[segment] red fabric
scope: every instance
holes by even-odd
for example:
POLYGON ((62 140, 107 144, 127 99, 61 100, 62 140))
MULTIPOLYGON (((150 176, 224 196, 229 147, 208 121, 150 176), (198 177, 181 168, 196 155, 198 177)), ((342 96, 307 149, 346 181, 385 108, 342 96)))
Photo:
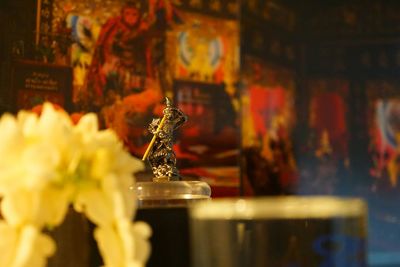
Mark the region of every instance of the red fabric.
POLYGON ((334 138, 346 132, 346 128, 345 115, 346 110, 344 102, 341 96, 336 93, 332 92, 326 92, 318 95, 313 98, 313 114, 315 119, 313 125, 316 130, 321 133, 325 130, 327 130, 332 138, 334 138))
POLYGON ((268 124, 273 117, 278 111, 283 109, 285 105, 286 99, 286 94, 284 89, 280 87, 272 88, 263 87, 256 85, 249 88, 250 94, 250 109, 252 117, 254 122, 254 126, 256 133, 260 135, 264 135, 267 130, 268 124))
POLYGON ((336 155, 341 156, 345 156, 347 153, 347 136, 346 119, 345 115, 346 111, 346 107, 343 99, 338 93, 334 92, 325 92, 319 94, 312 99, 312 115, 313 120, 311 122, 312 127, 315 129, 318 136, 321 136, 324 131, 328 132, 331 145, 334 150, 336 155))
POLYGON ((212 186, 211 188, 212 192, 211 196, 212 198, 229 197, 235 197, 239 196, 239 187, 228 187, 216 186, 212 186))

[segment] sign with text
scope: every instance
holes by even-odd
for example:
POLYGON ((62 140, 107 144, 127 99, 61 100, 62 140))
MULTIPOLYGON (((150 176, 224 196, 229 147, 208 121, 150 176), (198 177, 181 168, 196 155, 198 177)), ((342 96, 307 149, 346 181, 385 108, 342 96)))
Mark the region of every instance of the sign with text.
POLYGON ((14 111, 21 109, 30 109, 36 105, 40 104, 47 101, 57 104, 67 109, 70 108, 72 87, 72 69, 67 66, 63 66, 26 61, 19 61, 14 63, 12 75, 12 87, 14 95, 14 111))

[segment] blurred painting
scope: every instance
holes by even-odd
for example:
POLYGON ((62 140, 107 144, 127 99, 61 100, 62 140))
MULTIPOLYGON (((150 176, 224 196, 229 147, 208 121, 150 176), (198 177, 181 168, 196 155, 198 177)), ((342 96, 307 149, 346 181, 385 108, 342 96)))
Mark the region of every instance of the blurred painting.
POLYGON ((397 88, 396 83, 384 82, 374 81, 376 82, 369 81, 366 86, 369 98, 369 124, 370 142, 369 151, 371 155, 372 163, 370 173, 374 180, 373 191, 385 191, 399 189, 398 181, 400 174, 398 164, 400 141, 400 94, 396 93, 397 88))
POLYGON ((310 93, 308 127, 307 153, 302 156, 300 166, 302 170, 301 182, 299 186, 299 192, 307 194, 332 194, 337 193, 345 177, 349 165, 348 152, 348 131, 346 114, 347 110, 346 100, 348 95, 349 85, 348 81, 335 79, 314 79, 307 82, 310 93))
POLYGON ((177 2, 166 0, 135 1, 109 0, 53 0, 53 33, 69 37, 62 40, 56 38, 52 46, 60 63, 68 56, 73 69, 73 89, 72 100, 76 110, 84 112, 93 111, 99 113, 103 126, 114 129, 132 154, 138 157, 143 155, 151 138, 150 133, 146 129, 152 119, 162 117, 165 95, 174 100, 175 104, 188 115, 190 121, 180 129, 175 149, 183 176, 207 180, 211 185, 233 188, 238 192, 239 184, 239 169, 238 165, 239 145, 238 139, 239 129, 238 115, 239 109, 238 89, 239 53, 239 33, 237 20, 184 11, 177 2))
POLYGON ((400 222, 400 213, 398 208, 400 187, 400 163, 399 159, 400 153, 400 83, 395 80, 375 80, 366 82, 365 87, 367 93, 369 144, 368 150, 370 158, 368 188, 363 196, 368 200, 370 213, 370 243, 369 247, 372 252, 374 262, 384 258, 390 261, 394 261, 399 258, 400 245, 398 241, 400 237, 398 229, 400 222))
POLYGON ((400 98, 390 99, 380 99, 375 101, 375 118, 374 127, 370 130, 373 138, 371 146, 371 152, 374 153, 374 169, 371 170, 371 174, 378 180, 377 183, 380 187, 385 187, 388 189, 398 187, 398 182, 400 171, 398 164, 400 141, 400 98))
POLYGON ((53 6, 53 33, 69 33, 69 48, 61 49, 67 43, 54 41, 54 49, 68 53, 73 70, 73 102, 75 109, 86 112, 94 111, 99 114, 105 127, 114 129, 133 155, 139 156, 143 154, 151 137, 145 129, 152 118, 162 116, 162 109, 167 86, 165 82, 165 49, 167 28, 171 28, 180 21, 177 11, 170 1, 166 0, 136 1, 55 0, 53 6))
POLYGON ((168 33, 167 52, 167 64, 169 77, 173 77, 173 93, 176 104, 188 115, 189 119, 185 126, 180 130, 179 145, 177 156, 180 161, 181 173, 188 177, 203 179, 213 187, 228 188, 222 195, 233 194, 238 194, 240 173, 238 165, 239 147, 239 100, 237 87, 239 66, 239 34, 237 21, 180 11, 179 16, 182 22, 181 24, 175 24, 168 33))
POLYGON ((233 105, 230 97, 225 90, 224 84, 203 83, 180 80, 176 80, 174 88, 175 101, 178 106, 184 113, 188 115, 188 121, 180 130, 179 141, 175 149, 180 165, 181 173, 188 177, 197 178, 207 181, 211 186, 228 187, 235 187, 238 194, 239 182, 239 169, 238 165, 239 147, 239 128, 237 114, 233 105))
POLYGON ((228 85, 237 81, 237 77, 239 65, 239 33, 237 21, 233 20, 223 19, 185 12, 180 12, 180 16, 184 23, 175 26, 173 30, 169 34, 170 38, 169 42, 168 59, 170 67, 174 77, 181 80, 187 80, 220 84, 224 83, 228 85))
POLYGON ((241 96, 242 102, 242 144, 244 156, 244 171, 243 188, 246 195, 265 195, 288 194, 293 193, 297 184, 296 164, 293 156, 292 145, 290 137, 295 122, 294 109, 294 84, 293 73, 287 70, 273 66, 270 66, 258 60, 249 57, 245 59, 244 68, 244 89, 241 96))

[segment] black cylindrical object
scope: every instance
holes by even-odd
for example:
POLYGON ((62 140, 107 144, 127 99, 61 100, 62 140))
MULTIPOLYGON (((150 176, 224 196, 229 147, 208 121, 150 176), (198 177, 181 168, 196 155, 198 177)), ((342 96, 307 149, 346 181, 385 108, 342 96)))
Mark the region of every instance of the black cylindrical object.
POLYGON ((138 196, 139 206, 135 219, 137 221, 144 221, 149 224, 153 232, 150 240, 152 249, 151 254, 146 266, 149 267, 190 267, 191 255, 188 212, 188 205, 193 202, 198 201, 207 201, 210 197, 211 193, 211 189, 206 183, 198 181, 169 181, 165 182, 139 182, 136 186, 136 191, 138 196))

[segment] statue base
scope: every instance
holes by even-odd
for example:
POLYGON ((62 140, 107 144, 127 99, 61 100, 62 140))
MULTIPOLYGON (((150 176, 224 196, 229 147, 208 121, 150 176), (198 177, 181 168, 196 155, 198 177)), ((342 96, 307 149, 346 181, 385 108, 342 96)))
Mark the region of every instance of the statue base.
POLYGON ((211 188, 207 183, 200 181, 165 181, 161 180, 157 182, 136 182, 136 191, 139 203, 138 202, 139 208, 154 207, 170 207, 185 206, 190 202, 209 199, 211 194, 211 188))

